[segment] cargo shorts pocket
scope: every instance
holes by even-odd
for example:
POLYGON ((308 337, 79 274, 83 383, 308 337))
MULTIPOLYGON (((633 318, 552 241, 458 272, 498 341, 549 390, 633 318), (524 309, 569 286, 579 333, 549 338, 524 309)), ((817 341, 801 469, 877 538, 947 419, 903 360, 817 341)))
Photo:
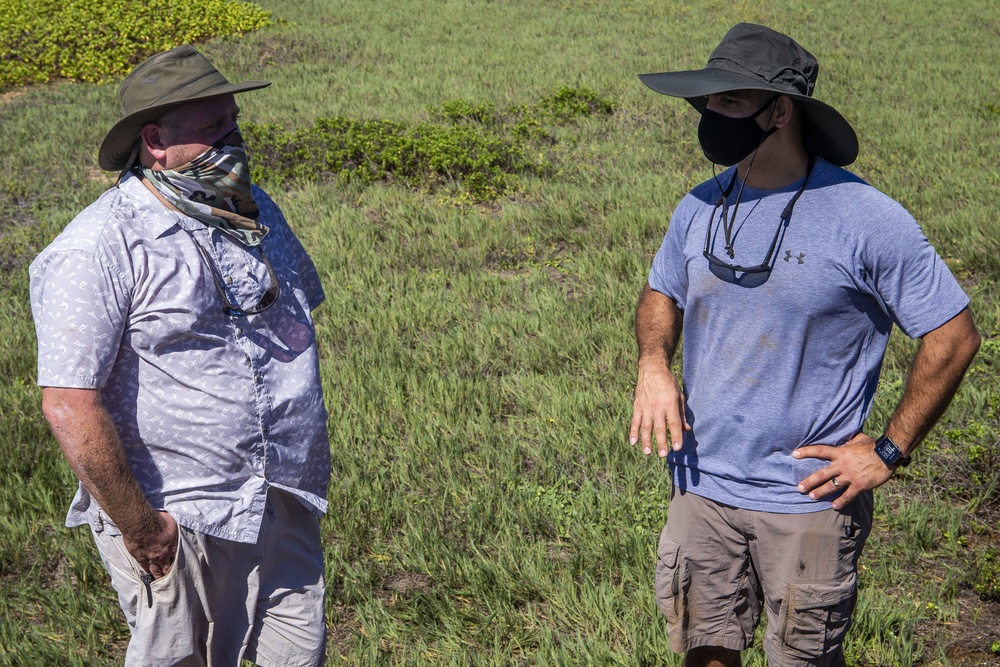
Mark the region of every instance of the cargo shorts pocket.
POLYGON ((682 578, 682 559, 680 553, 680 545, 661 534, 657 555, 655 591, 656 603, 671 627, 678 627, 680 623, 684 606, 682 578))
POLYGON ((841 645, 848 629, 855 604, 857 591, 857 576, 853 574, 841 581, 823 581, 799 582, 789 585, 786 598, 781 608, 782 629, 781 635, 784 652, 791 657, 802 660, 815 660, 829 654, 841 645))
MULTIPOLYGON (((144 611, 151 608, 159 595, 171 590, 175 585, 176 581, 184 575, 180 573, 184 568, 184 542, 182 535, 185 529, 178 525, 178 532, 175 551, 175 558, 170 570, 164 576, 154 579, 150 577, 126 548, 120 535, 108 538, 118 553, 119 569, 127 565, 131 571, 130 578, 134 584, 138 585, 135 602, 136 606, 134 612, 138 616, 143 615, 144 611)), ((173 598, 173 594, 168 594, 167 599, 173 598)))

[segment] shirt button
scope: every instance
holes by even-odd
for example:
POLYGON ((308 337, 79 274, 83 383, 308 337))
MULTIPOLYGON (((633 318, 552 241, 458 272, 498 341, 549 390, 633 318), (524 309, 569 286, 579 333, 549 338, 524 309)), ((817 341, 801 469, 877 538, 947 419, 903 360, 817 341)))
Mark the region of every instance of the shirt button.
POLYGON ((243 331, 242 327, 236 327, 235 331, 237 335, 241 335, 243 332, 243 331))
POLYGON ((230 285, 234 282, 233 281, 232 277, 228 276, 226 278, 226 283, 230 285))
POLYGON ((269 427, 266 425, 264 425, 262 429, 263 433, 265 434, 269 433, 269 427))
POLYGON ((258 374, 254 376, 254 378, 256 382, 261 383, 262 381, 262 376, 258 374))

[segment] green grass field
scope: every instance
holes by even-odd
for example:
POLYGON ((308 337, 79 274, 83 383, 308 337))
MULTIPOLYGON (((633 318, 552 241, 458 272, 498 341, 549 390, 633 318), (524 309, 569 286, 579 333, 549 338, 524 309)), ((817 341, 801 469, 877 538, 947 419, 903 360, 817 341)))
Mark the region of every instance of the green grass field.
MULTIPOLYGON (((460 178, 428 189, 391 178, 369 184, 324 178, 265 183, 317 263, 329 297, 317 314, 334 469, 324 530, 328 568, 328 665, 678 665, 652 597, 656 539, 666 517, 667 469, 628 444, 635 357, 631 323, 635 302, 676 200, 711 173, 697 146, 695 113, 684 103, 651 93, 635 76, 642 72, 701 67, 725 31, 738 20, 765 23, 794 36, 820 58, 817 94, 853 122, 862 144, 854 171, 908 207, 968 291, 985 343, 953 405, 908 467, 877 493, 876 528, 862 561, 862 591, 847 649, 850 665, 968 667, 1000 664, 1000 184, 995 163, 1000 151, 1000 14, 994 0, 774 2, 541 0, 263 1, 274 24, 255 33, 210 41, 200 48, 232 79, 268 77, 273 87, 239 97, 246 121, 295 131, 331 117, 414 124, 442 122, 435 110, 456 99, 506 110, 535 105, 562 87, 591 90, 614 103, 614 112, 540 121, 526 157, 546 168, 516 173, 516 185, 493 202, 473 198, 460 178)), ((88 533, 61 527, 76 482, 40 414, 26 266, 71 218, 114 180, 97 168, 97 146, 119 115, 115 81, 104 84, 61 82, 0 92, 0 574, 0 665, 120 665, 128 632, 88 533)), ((915 343, 894 334, 868 432, 878 434, 899 396, 915 343)), ((764 665, 758 642, 745 664, 764 665)))

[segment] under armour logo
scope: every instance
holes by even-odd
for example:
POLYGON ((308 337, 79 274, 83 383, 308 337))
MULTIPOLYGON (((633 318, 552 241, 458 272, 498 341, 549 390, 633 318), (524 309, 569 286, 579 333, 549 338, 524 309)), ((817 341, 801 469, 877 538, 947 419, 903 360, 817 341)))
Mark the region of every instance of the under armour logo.
POLYGON ((796 259, 798 264, 803 264, 806 254, 801 252, 794 257, 791 250, 785 250, 786 253, 784 259, 785 262, 789 262, 793 259, 796 259))

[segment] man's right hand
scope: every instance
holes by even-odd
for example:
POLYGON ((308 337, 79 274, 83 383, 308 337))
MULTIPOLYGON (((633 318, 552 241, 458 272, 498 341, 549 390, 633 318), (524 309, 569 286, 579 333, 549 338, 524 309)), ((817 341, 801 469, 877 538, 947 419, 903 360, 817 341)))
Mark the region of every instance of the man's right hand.
POLYGON ((682 431, 692 430, 685 418, 684 399, 679 383, 666 365, 662 363, 640 363, 637 382, 634 395, 634 408, 629 441, 634 445, 641 439, 643 452, 647 455, 651 454, 654 436, 660 457, 667 457, 669 441, 675 451, 680 451, 682 443, 682 431))
POLYGON ((159 525, 158 529, 146 530, 140 535, 122 535, 125 547, 143 569, 157 579, 166 575, 172 567, 175 559, 178 539, 178 527, 174 519, 166 511, 155 512, 159 525))
POLYGON ((178 530, 176 523, 167 513, 157 511, 151 507, 134 475, 114 423, 102 402, 99 390, 45 386, 42 390, 43 412, 70 466, 87 490, 122 532, 125 547, 143 569, 157 579, 171 570, 176 553, 178 530))

